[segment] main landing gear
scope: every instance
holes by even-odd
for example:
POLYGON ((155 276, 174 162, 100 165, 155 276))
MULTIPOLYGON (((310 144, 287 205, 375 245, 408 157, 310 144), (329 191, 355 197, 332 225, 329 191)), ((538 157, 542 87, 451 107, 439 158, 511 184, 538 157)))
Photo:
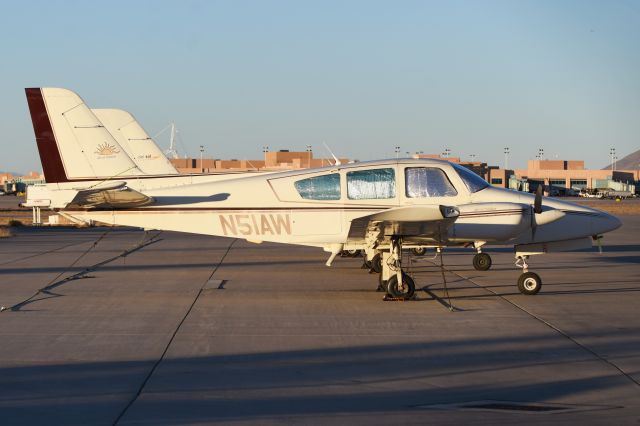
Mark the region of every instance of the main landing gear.
POLYGON ((517 285, 520 292, 525 295, 533 295, 537 294, 540 290, 542 286, 542 280, 536 273, 528 271, 528 265, 526 262, 527 256, 518 256, 515 263, 518 267, 522 268, 523 272, 518 279, 517 285))
POLYGON ((398 238, 391 239, 391 246, 390 251, 383 251, 381 257, 378 253, 372 260, 378 256, 380 260, 381 271, 379 275, 379 284, 378 291, 385 291, 392 299, 405 300, 412 298, 415 293, 415 285, 414 281, 408 274, 403 271, 401 266, 402 248, 401 240, 398 238))

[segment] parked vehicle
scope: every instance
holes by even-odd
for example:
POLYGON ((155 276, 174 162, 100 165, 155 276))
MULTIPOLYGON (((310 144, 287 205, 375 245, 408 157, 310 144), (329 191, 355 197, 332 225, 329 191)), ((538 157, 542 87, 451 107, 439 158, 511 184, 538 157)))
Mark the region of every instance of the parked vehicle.
POLYGON ((603 193, 603 197, 609 199, 617 199, 615 200, 629 198, 633 196, 633 193, 629 191, 617 191, 611 190, 603 193))

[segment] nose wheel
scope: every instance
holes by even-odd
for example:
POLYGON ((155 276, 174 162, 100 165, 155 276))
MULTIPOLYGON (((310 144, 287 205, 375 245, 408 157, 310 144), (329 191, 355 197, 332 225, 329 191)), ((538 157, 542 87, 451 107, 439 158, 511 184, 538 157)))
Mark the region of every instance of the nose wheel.
POLYGON ((540 290, 542 286, 542 281, 539 275, 533 272, 528 272, 528 265, 526 261, 527 256, 517 257, 516 266, 523 268, 523 272, 518 279, 517 286, 521 294, 526 295, 533 295, 537 294, 540 290))
POLYGON ((524 272, 518 279, 518 288, 521 293, 525 295, 533 295, 537 294, 540 290, 542 286, 542 282, 540 277, 536 273, 532 272, 524 272))

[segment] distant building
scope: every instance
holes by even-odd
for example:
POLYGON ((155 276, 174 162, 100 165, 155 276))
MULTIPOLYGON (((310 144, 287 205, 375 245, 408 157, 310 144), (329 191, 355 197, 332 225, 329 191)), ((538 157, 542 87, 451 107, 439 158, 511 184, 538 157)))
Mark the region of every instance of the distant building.
MULTIPOLYGON (((543 184, 547 187, 555 187, 561 189, 571 189, 575 190, 590 189, 620 189, 624 186, 634 186, 640 179, 640 170, 606 170, 585 169, 583 160, 528 160, 527 169, 515 169, 515 179, 528 182, 529 190, 534 190, 539 184, 543 184)), ((626 190, 634 191, 635 189, 627 188, 626 190)))
MULTIPOLYGON (((181 173, 187 174, 217 172, 228 170, 240 171, 243 170, 249 171, 254 170, 284 170, 301 169, 328 166, 334 164, 335 160, 323 158, 314 158, 312 151, 299 152, 284 150, 278 151, 265 151, 263 160, 244 160, 232 159, 228 160, 205 158, 201 160, 197 158, 171 159, 170 160, 174 167, 181 173)), ((343 158, 339 161, 344 164, 349 162, 347 158, 343 158)))
POLYGON ((505 174, 495 171, 499 169, 495 166, 488 166, 488 163, 473 161, 463 161, 458 157, 452 157, 435 154, 414 154, 411 158, 421 159, 419 158, 438 159, 445 160, 454 163, 459 164, 471 170, 489 182, 494 181, 493 184, 499 186, 504 186, 504 180, 502 176, 505 174))
POLYGON ((615 170, 585 169, 583 160, 529 160, 526 169, 505 170, 496 166, 489 166, 485 163, 479 162, 466 162, 457 157, 445 157, 435 154, 415 154, 413 158, 435 158, 445 160, 465 166, 473 171, 495 186, 529 192, 535 191, 538 185, 542 184, 552 192, 559 193, 565 193, 569 190, 579 191, 583 189, 594 190, 604 190, 609 189, 634 192, 640 180, 640 170, 615 170))
POLYGON ((44 183, 44 175, 41 173, 35 172, 31 172, 24 176, 15 176, 10 173, 4 173, 0 174, 0 189, 5 192, 11 194, 11 193, 24 192, 27 186, 35 184, 44 183))

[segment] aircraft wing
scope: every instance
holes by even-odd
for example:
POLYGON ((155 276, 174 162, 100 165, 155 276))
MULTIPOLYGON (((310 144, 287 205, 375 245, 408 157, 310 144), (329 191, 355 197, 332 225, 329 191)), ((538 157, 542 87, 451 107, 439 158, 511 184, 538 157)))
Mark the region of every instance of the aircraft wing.
POLYGON ((363 238, 369 230, 377 228, 383 235, 412 236, 429 237, 441 240, 448 228, 457 218, 460 211, 454 207, 438 205, 429 206, 412 206, 393 208, 369 215, 354 219, 351 223, 349 238, 363 238))
POLYGON ((118 181, 116 182, 107 182, 104 184, 86 188, 76 188, 77 193, 71 202, 67 207, 80 208, 112 208, 112 209, 137 207, 147 205, 154 202, 153 198, 127 187, 125 181, 118 181))

